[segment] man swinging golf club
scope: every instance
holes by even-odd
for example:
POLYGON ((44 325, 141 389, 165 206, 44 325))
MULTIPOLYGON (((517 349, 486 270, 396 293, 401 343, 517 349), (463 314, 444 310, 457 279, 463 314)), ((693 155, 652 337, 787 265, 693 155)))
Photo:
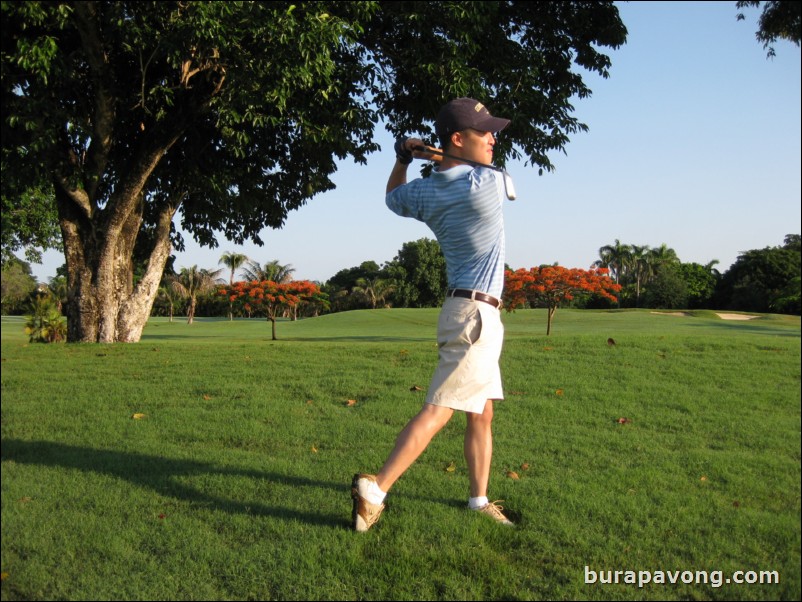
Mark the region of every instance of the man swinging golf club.
POLYGON ((393 450, 378 474, 356 474, 352 480, 353 529, 366 532, 379 518, 384 508, 385 495, 402 474, 409 468, 456 411, 464 412, 467 419, 464 441, 464 453, 469 470, 470 486, 469 507, 505 525, 512 525, 499 506, 487 498, 492 451, 493 401, 503 399, 499 362, 503 338, 503 327, 500 317, 505 261, 505 240, 502 211, 505 190, 503 174, 488 165, 478 168, 476 164, 492 164, 495 133, 505 128, 510 120, 493 117, 481 102, 468 98, 458 98, 445 105, 436 117, 435 128, 443 150, 427 150, 422 140, 411 138, 398 139, 395 146, 396 158, 386 189, 386 205, 397 214, 427 223, 435 235, 445 256, 449 289, 439 317, 438 330, 439 361, 423 407, 410 421, 397 437, 393 450), (441 160, 429 177, 407 182, 407 168, 414 158, 441 160))

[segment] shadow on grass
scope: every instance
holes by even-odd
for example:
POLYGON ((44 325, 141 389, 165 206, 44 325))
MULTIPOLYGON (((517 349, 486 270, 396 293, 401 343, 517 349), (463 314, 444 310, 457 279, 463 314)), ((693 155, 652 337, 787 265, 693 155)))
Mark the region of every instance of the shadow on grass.
POLYGON ((432 337, 391 336, 371 335, 333 335, 331 336, 320 336, 316 337, 296 336, 283 338, 279 336, 279 341, 298 342, 348 342, 389 343, 395 343, 430 342, 433 344, 437 341, 432 337))
MULTIPOLYGON (((352 334, 309 336, 300 335, 284 336, 279 333, 276 340, 271 339, 270 332, 261 335, 241 339, 250 341, 284 343, 288 342, 299 343, 307 342, 322 343, 354 342, 381 343, 389 343, 430 342, 435 343, 436 339, 431 336, 378 335, 374 334, 356 335, 352 334)), ((230 336, 225 333, 215 334, 204 334, 188 333, 184 334, 172 332, 156 333, 150 332, 142 335, 141 342, 146 343, 150 341, 159 342, 167 340, 184 341, 184 340, 201 342, 206 341, 217 341, 223 338, 230 340, 230 336)))
POLYGON ((350 490, 350 484, 326 482, 268 472, 220 468, 207 463, 111 450, 101 450, 45 441, 25 441, 5 438, 0 445, 0 453, 3 461, 12 461, 16 463, 73 469, 107 475, 129 482, 136 486, 150 488, 158 494, 231 513, 273 517, 283 520, 295 520, 318 526, 350 528, 350 516, 325 514, 312 510, 307 512, 285 507, 268 506, 250 501, 238 501, 205 493, 179 482, 180 478, 210 475, 235 476, 267 481, 271 484, 294 487, 297 492, 293 499, 300 499, 308 488, 330 488, 345 500, 350 490))

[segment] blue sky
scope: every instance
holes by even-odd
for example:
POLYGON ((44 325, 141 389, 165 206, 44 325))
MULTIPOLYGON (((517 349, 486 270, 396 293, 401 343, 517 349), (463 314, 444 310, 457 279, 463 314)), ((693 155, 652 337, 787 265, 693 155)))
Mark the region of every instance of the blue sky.
MULTIPOLYGON (((776 57, 771 60, 755 37, 758 9, 745 9, 746 21, 736 21, 735 0, 719 2, 618 2, 622 20, 629 32, 627 45, 611 53, 611 76, 607 80, 582 72, 594 94, 574 104, 578 118, 589 126, 589 132, 574 135, 563 153, 550 157, 557 170, 538 177, 537 168, 515 161, 507 165, 519 197, 506 205, 507 262, 513 269, 555 263, 568 267, 588 268, 598 257, 599 248, 618 240, 625 244, 673 247, 682 261, 705 264, 718 259, 718 269, 724 273, 743 251, 781 245, 786 234, 799 234, 801 219, 800 48, 786 40, 775 43, 776 57)), ((383 131, 376 132, 383 151, 371 156, 366 166, 343 161, 333 179, 338 189, 313 198, 306 206, 290 214, 283 229, 263 231, 264 246, 237 246, 222 239, 217 249, 202 249, 189 240, 187 251, 176 256, 176 269, 193 265, 215 270, 224 251, 242 252, 261 264, 275 259, 294 268, 294 278, 325 281, 341 270, 372 260, 380 264, 392 260, 405 242, 433 236, 424 224, 395 216, 384 205, 385 184, 394 160, 391 137, 383 131)), ((45 282, 63 262, 61 254, 47 252, 43 264, 32 264, 33 275, 45 282)))

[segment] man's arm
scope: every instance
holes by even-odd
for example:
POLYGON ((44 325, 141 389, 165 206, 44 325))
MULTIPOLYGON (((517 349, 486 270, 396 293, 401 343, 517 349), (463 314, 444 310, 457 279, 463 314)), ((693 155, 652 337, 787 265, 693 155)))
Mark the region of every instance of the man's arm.
MULTIPOLYGON (((411 152, 414 158, 436 161, 440 162, 443 156, 425 152, 422 150, 414 150, 412 149, 432 148, 425 145, 423 141, 417 138, 407 138, 403 144, 403 148, 407 151, 411 152)), ((397 157, 387 184, 386 193, 388 193, 400 186, 407 183, 407 169, 409 165, 402 162, 397 157)))
POLYGON ((396 159, 395 165, 394 165, 389 178, 386 189, 386 193, 388 193, 407 182, 407 172, 408 164, 403 164, 400 160, 396 159))

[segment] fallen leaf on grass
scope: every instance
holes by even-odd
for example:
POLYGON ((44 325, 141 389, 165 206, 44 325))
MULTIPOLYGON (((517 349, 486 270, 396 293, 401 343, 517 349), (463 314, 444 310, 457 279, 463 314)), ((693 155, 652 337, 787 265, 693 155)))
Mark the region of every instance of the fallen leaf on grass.
POLYGON ((421 391, 423 390, 422 387, 421 387, 417 385, 413 385, 410 389, 410 391, 421 391))
POLYGON ((562 389, 557 389, 555 392, 556 395, 559 396, 563 396, 564 394, 564 390, 562 389))
POLYGON ((709 479, 705 476, 701 476, 700 479, 701 482, 705 482, 709 479))
POLYGON ((0 572, 0 581, 4 581, 9 575, 10 574, 6 572, 2 572, 1 574, 0 572))
POLYGON ((203 394, 203 399, 206 400, 211 400, 212 398, 211 396, 207 394, 203 394))
POLYGON ((527 463, 522 463, 520 467, 521 469, 525 471, 529 469, 530 467, 531 466, 527 463))
POLYGON ((612 338, 608 338, 607 341, 608 346, 615 346, 616 344, 615 340, 612 338))
POLYGON ((32 501, 32 498, 27 496, 21 497, 18 501, 22 503, 27 503, 32 501))
POLYGON ((142 419, 146 417, 146 414, 142 413, 134 413, 131 417, 132 419, 137 420, 142 419))
POLYGON ((311 451, 314 453, 318 453, 318 449, 317 447, 313 445, 311 448, 311 451))
POLYGON ((454 472, 456 471, 456 467, 455 462, 452 461, 445 469, 446 472, 454 472))
POLYGON ((740 506, 740 502, 738 500, 734 500, 732 505, 734 506, 732 507, 739 508, 740 506))
POLYGON ((520 478, 518 474, 516 472, 512 471, 508 471, 506 474, 507 477, 512 479, 515 480, 519 480, 520 478))
POLYGON ((357 401, 354 399, 350 399, 345 402, 345 405, 349 407, 353 406, 357 404, 357 401))
POLYGON ((620 424, 627 424, 632 422, 632 420, 628 418, 624 417, 622 417, 617 420, 617 422, 620 424))

